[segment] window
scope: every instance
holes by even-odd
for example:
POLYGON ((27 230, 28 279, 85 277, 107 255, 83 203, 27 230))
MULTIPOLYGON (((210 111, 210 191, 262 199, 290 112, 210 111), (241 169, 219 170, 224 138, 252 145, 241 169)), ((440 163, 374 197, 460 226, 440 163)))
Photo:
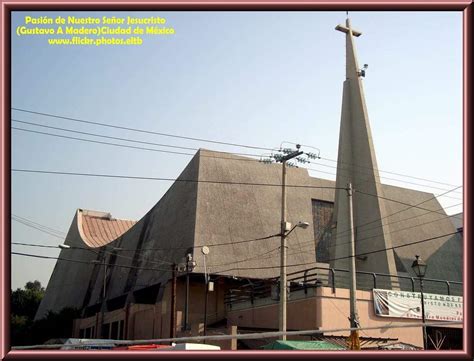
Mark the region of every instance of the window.
POLYGON ((314 231, 314 235, 316 251, 316 260, 319 262, 326 262, 329 258, 329 249, 332 233, 332 223, 334 204, 333 202, 312 199, 312 207, 314 231))
POLYGON ((124 320, 120 320, 119 327, 119 334, 118 339, 124 339, 124 320))
POLYGON ((101 337, 102 339, 106 339, 110 338, 110 328, 111 324, 109 323, 102 325, 102 332, 101 337))

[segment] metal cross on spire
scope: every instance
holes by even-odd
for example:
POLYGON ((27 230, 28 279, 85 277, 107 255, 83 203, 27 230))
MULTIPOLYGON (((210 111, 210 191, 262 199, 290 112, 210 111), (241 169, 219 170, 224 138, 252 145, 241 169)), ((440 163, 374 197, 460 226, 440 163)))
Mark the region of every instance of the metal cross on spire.
POLYGON ((335 29, 342 32, 346 34, 346 79, 358 79, 361 74, 360 69, 358 65, 353 36, 358 37, 363 34, 361 32, 356 30, 351 27, 350 21, 347 17, 345 26, 340 24, 335 27, 335 29))
MULTIPOLYGON (((361 32, 351 28, 350 21, 348 17, 347 16, 346 22, 346 26, 341 25, 337 25, 335 29, 342 32, 347 34, 348 33, 352 32, 352 35, 358 37, 363 34, 361 32)), ((347 13, 348 15, 348 12, 347 13)))

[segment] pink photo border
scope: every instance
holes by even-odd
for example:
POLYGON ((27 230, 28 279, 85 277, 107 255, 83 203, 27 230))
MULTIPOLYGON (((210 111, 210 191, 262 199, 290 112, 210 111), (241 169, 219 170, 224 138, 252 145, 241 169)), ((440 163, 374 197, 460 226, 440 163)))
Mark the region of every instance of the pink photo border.
MULTIPOLYGON (((11 232, 10 218, 11 202, 10 192, 11 184, 10 110, 11 106, 10 92, 11 88, 10 65, 11 12, 17 10, 94 10, 98 11, 111 10, 230 10, 281 10, 360 11, 364 10, 445 11, 463 11, 463 130, 464 238, 464 326, 463 341, 464 349, 460 351, 397 351, 383 352, 383 357, 387 359, 407 358, 446 359, 473 359, 472 344, 467 340, 472 340, 472 263, 472 249, 469 218, 471 206, 470 199, 470 177, 469 156, 472 152, 471 136, 472 108, 472 41, 473 7, 470 1, 409 1, 340 1, 284 1, 276 0, 254 1, 144 1, 137 2, 116 0, 95 2, 81 0, 72 2, 60 1, 26 1, 22 0, 6 1, 1 0, 1 38, 0 55, 2 64, 1 73, 1 159, 0 258, 0 359, 84 359, 88 358, 123 359, 150 359, 158 357, 156 352, 106 351, 10 351, 10 328, 11 250, 10 238, 11 232)), ((180 352, 160 353, 160 359, 196 358, 201 359, 234 359, 248 357, 264 359, 297 359, 330 358, 379 359, 382 351, 340 352, 308 351, 240 351, 201 352, 180 352)))

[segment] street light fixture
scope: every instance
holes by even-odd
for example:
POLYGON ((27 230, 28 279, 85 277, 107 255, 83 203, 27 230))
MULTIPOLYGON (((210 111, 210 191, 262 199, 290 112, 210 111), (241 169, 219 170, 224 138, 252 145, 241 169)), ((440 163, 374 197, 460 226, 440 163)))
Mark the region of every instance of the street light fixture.
POLYGON ((414 261, 412 265, 412 268, 417 276, 417 277, 422 278, 424 277, 426 273, 427 265, 420 257, 419 255, 415 255, 416 259, 414 261))
POLYGON ((425 311, 424 304, 423 283, 423 279, 426 273, 427 265, 420 257, 419 255, 415 255, 416 259, 412 262, 412 268, 417 277, 419 278, 420 282, 421 304, 421 308, 423 328, 423 337, 424 349, 426 350, 428 345, 427 344, 427 332, 425 322, 425 311))
MULTIPOLYGON (((307 229, 310 223, 300 221, 292 227, 290 222, 282 222, 281 238, 282 240, 281 259, 280 282, 280 332, 286 332, 287 316, 287 289, 286 254, 286 243, 288 235, 292 232, 297 228, 307 229)), ((281 338, 282 340, 286 340, 286 335, 282 335, 281 338)))

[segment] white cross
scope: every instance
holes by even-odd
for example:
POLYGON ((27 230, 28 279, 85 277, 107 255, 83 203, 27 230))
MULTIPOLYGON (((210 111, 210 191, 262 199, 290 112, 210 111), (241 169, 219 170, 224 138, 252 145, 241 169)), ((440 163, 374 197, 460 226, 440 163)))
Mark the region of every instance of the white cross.
POLYGON ((346 21, 346 26, 341 25, 337 25, 335 29, 344 33, 352 33, 353 36, 359 37, 362 33, 358 31, 351 28, 350 23, 348 18, 346 21))

